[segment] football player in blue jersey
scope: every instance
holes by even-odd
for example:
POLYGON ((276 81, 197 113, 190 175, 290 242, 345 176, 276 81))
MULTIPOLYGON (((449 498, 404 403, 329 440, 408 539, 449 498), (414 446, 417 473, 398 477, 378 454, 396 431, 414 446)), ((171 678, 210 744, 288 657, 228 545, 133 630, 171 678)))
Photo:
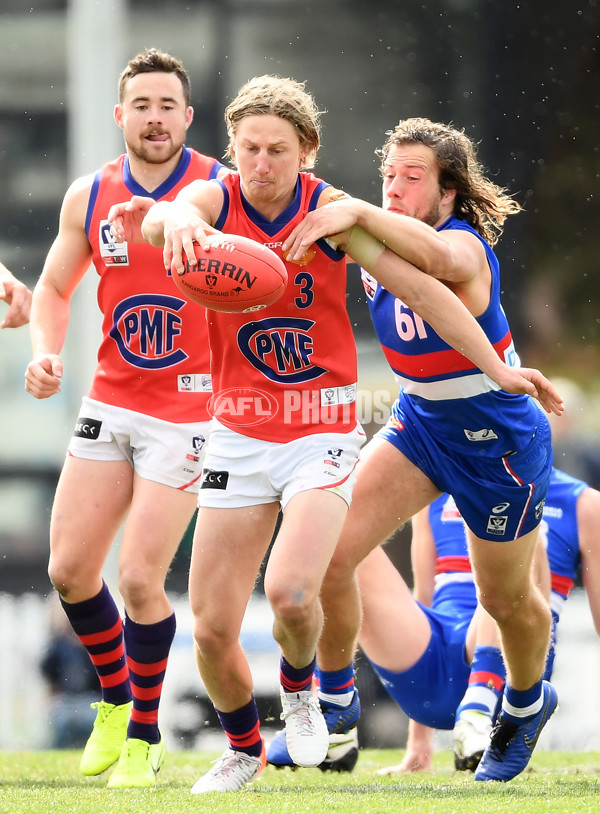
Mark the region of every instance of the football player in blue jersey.
MULTIPOLYGON (((510 780, 525 768, 542 729, 558 705, 555 689, 542 678, 549 642, 551 618, 547 602, 535 584, 531 567, 552 465, 551 435, 548 419, 528 395, 507 393, 495 384, 460 353, 452 349, 426 322, 394 295, 393 274, 365 279, 372 319, 378 338, 401 387, 388 424, 373 438, 361 456, 353 502, 323 587, 322 598, 326 622, 319 646, 320 692, 337 697, 342 706, 354 697, 352 658, 360 625, 360 604, 355 570, 367 554, 387 539, 399 526, 445 491, 451 494, 467 525, 471 561, 481 604, 498 623, 507 675, 501 710, 489 744, 475 773, 476 780, 510 780)), ((421 117, 399 121, 380 151, 384 203, 381 208, 357 199, 334 202, 305 219, 284 246, 292 258, 300 257, 314 241, 326 235, 352 257, 356 224, 423 272, 444 282, 476 318, 502 360, 517 367, 519 363, 501 301, 500 266, 493 250, 507 217, 519 212, 521 206, 503 189, 486 177, 472 141, 460 130, 421 117)), ((561 403, 547 410, 562 411, 561 403)))

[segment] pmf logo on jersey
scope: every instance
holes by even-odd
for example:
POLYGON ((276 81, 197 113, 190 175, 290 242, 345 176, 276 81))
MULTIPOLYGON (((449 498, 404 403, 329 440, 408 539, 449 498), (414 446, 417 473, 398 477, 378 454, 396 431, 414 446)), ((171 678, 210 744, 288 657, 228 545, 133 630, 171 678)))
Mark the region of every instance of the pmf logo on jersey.
POLYGON ((311 381, 328 372, 325 368, 312 363, 311 358, 314 351, 314 341, 310 331, 315 324, 313 320, 297 318, 275 317, 247 323, 240 328, 237 335, 238 346, 242 354, 251 364, 271 381, 287 384, 297 384, 311 381))
POLYGON ((181 310, 186 304, 184 300, 172 296, 164 295, 140 294, 125 299, 118 304, 113 313, 113 326, 109 334, 115 341, 124 360, 130 364, 142 368, 155 370, 171 367, 184 361, 189 357, 177 344, 182 328, 181 310))

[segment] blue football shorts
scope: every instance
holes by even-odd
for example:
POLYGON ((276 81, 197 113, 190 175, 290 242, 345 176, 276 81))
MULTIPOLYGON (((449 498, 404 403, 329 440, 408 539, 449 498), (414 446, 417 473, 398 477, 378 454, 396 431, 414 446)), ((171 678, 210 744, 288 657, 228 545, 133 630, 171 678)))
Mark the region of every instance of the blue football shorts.
POLYGON ((424 473, 441 491, 451 494, 468 527, 477 537, 498 542, 514 540, 533 530, 540 522, 550 479, 553 457, 550 424, 541 410, 538 423, 533 430, 529 444, 519 451, 500 458, 461 453, 443 446, 429 433, 424 423, 402 414, 403 429, 399 428, 391 421, 376 434, 390 442, 424 473))
POLYGON ((431 629, 431 638, 427 649, 413 666, 404 672, 393 672, 371 662, 373 668, 387 692, 409 717, 420 723, 433 728, 450 730, 454 728, 456 710, 461 702, 468 685, 470 670, 465 654, 465 642, 471 618, 469 614, 461 618, 420 605, 428 618, 431 629))

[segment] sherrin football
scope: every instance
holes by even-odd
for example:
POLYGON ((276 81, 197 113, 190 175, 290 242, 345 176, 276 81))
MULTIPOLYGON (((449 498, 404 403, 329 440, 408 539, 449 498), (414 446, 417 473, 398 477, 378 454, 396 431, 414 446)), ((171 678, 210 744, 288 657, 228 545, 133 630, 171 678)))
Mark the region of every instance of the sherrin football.
POLYGON ((194 243, 197 265, 191 265, 186 261, 183 274, 179 274, 175 268, 171 269, 172 278, 179 290, 189 299, 212 310, 230 313, 242 313, 260 310, 276 302, 282 296, 287 284, 287 273, 283 260, 269 248, 248 238, 239 235, 218 233, 208 237, 209 248, 206 252, 198 244, 194 243))

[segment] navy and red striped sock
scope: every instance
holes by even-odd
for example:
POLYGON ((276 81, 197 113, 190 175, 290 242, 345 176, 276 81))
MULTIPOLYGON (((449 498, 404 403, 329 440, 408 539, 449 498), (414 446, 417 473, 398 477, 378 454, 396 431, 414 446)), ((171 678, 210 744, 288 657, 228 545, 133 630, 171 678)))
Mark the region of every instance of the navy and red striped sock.
POLYGON ((151 743, 157 743, 161 740, 158 724, 158 711, 169 653, 176 629, 175 614, 155 624, 141 624, 134 622, 126 615, 124 626, 125 647, 129 669, 133 706, 126 737, 139 739, 151 743))
POLYGON ((298 669, 289 664, 285 658, 281 655, 280 662, 280 682, 284 691, 290 693, 297 693, 311 689, 313 677, 316 665, 316 655, 313 659, 307 666, 298 669))
POLYGON ((60 596, 61 604, 75 633, 87 651, 98 675, 102 692, 102 700, 110 704, 119 705, 127 703, 131 700, 131 694, 128 669, 125 656, 122 620, 115 602, 105 582, 98 594, 90 599, 75 603, 68 603, 60 596))
POLYGON ((260 732, 260 724, 256 702, 253 696, 250 702, 241 708, 228 713, 219 711, 215 708, 219 719, 228 739, 230 749, 248 754, 255 757, 260 757, 263 747, 263 742, 260 732))

